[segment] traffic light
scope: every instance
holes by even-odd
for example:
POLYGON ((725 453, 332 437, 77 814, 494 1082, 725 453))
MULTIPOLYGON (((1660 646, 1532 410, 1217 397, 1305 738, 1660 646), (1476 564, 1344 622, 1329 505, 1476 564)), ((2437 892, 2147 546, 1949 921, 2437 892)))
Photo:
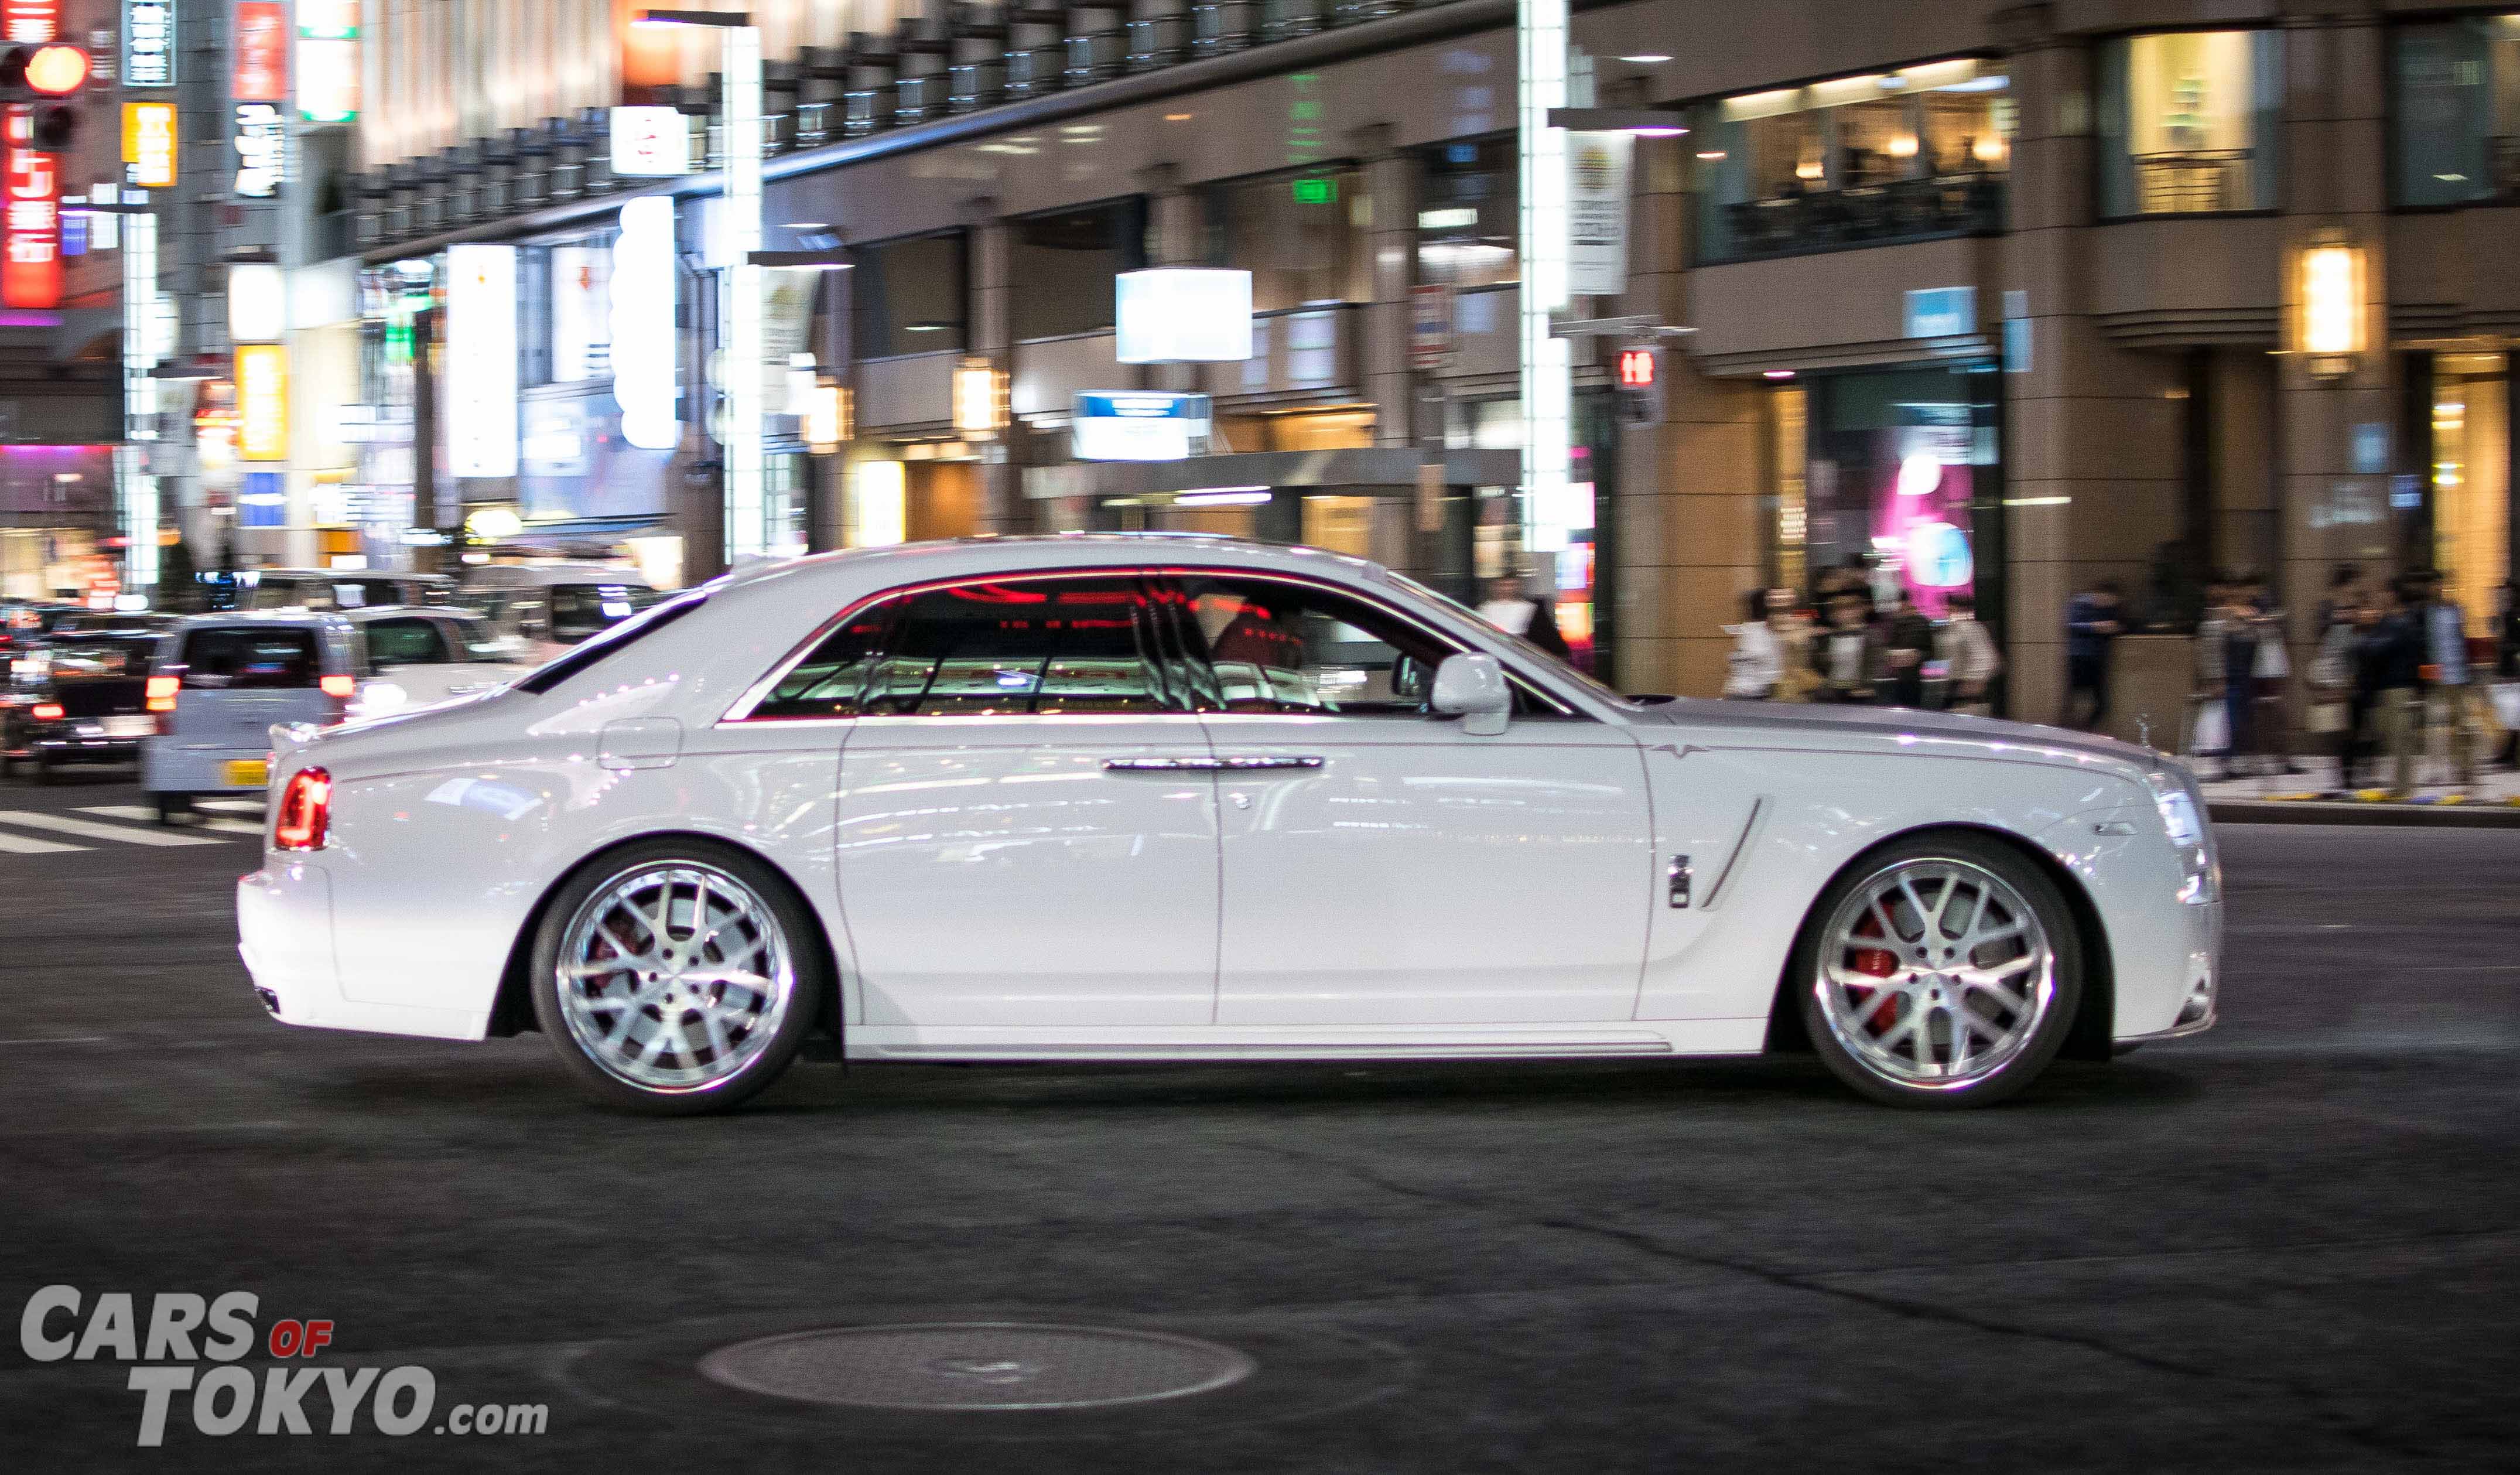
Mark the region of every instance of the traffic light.
POLYGON ((59 43, 14 46, 0 53, 0 104, 28 107, 22 145, 42 153, 67 153, 74 139, 79 121, 77 110, 69 104, 93 75, 89 55, 79 47, 59 43))
POLYGON ((1663 351, 1659 346, 1638 346, 1618 348, 1614 362, 1614 378, 1620 422, 1635 426, 1652 426, 1662 424, 1665 414, 1665 389, 1663 377, 1663 351))

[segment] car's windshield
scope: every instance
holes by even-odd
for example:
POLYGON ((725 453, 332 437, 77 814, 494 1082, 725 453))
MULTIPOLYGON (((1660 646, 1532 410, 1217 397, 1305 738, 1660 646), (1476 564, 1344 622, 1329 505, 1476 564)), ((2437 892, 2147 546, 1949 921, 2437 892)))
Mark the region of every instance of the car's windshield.
POLYGON ((46 650, 50 677, 58 681, 132 678, 145 674, 156 644, 156 638, 110 638, 82 636, 56 640, 46 650))
POLYGON ((1508 644, 1519 656, 1554 676, 1570 680, 1602 699, 1627 707, 1639 705, 1590 674, 1574 667, 1560 657, 1544 650, 1523 637, 1497 627, 1474 610, 1456 599, 1404 575, 1393 573, 1388 575, 1395 583, 1418 595, 1449 608, 1508 644))

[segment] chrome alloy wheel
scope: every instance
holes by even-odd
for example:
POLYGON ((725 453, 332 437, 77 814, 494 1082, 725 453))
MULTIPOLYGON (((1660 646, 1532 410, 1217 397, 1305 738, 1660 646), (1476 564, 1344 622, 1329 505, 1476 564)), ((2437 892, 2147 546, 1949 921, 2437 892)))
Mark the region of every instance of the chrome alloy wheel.
POLYGON ((562 939, 555 982, 563 1019, 581 1052, 608 1074, 644 1090, 672 1093, 706 1091, 738 1076, 770 1045, 793 1001, 796 981, 788 942, 768 901, 745 883, 711 864, 678 861, 627 870, 597 889, 575 911, 562 939))
POLYGON ((1930 1091, 1966 1087, 1998 1074, 2030 1044, 2055 998, 2055 950, 2032 903, 2003 877, 1972 861, 1919 856, 1898 861, 1871 875, 1850 892, 1832 914, 1823 935, 1814 986, 1824 1023, 1839 1045, 1867 1070, 1894 1084, 1930 1091))

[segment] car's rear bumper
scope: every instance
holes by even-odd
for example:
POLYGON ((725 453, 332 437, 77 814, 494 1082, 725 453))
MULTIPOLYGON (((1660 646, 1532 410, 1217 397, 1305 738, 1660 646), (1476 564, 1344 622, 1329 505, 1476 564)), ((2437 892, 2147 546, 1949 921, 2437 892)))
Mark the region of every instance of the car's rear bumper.
POLYGON ((446 1038, 478 1039, 486 1035, 487 1013, 372 1003, 343 997, 336 956, 330 878, 317 863, 273 854, 262 869, 240 878, 237 895, 241 953, 258 997, 273 1016, 292 1025, 446 1038))
POLYGON ((232 748, 184 745, 175 737, 161 737, 150 740, 142 747, 142 786, 151 792, 199 794, 264 793, 268 784, 241 784, 229 782, 228 763, 242 761, 266 762, 270 750, 267 745, 232 748))
POLYGON ((38 761, 128 761, 138 758, 144 739, 137 737, 112 737, 79 734, 69 731, 49 731, 36 733, 27 744, 26 755, 38 761))

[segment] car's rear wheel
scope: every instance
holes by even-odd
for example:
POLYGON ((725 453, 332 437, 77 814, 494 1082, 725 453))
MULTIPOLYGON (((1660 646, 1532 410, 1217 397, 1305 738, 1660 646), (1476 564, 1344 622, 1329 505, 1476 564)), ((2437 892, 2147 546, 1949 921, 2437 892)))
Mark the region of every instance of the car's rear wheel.
POLYGON ((533 950, 532 995, 538 1021, 581 1088, 607 1104, 652 1115, 688 1115, 731 1108, 773 1083, 792 1061, 828 990, 811 915, 778 876, 751 856, 698 840, 646 842, 613 853, 570 878, 547 909, 533 950))
POLYGON ((2069 1030, 2081 997, 2082 956, 2075 919, 2058 887, 2033 862, 2006 845, 1984 836, 1954 832, 1900 841, 1867 857, 1824 890, 1799 940, 1788 974, 1812 1045, 1834 1074, 1871 1099, 1905 1106, 1947 1108, 1990 1104, 2020 1091, 2051 1062, 2069 1030))
POLYGON ((158 822, 162 825, 174 825, 183 817, 193 813, 193 802, 190 794, 178 793, 160 793, 155 796, 155 805, 158 822))

